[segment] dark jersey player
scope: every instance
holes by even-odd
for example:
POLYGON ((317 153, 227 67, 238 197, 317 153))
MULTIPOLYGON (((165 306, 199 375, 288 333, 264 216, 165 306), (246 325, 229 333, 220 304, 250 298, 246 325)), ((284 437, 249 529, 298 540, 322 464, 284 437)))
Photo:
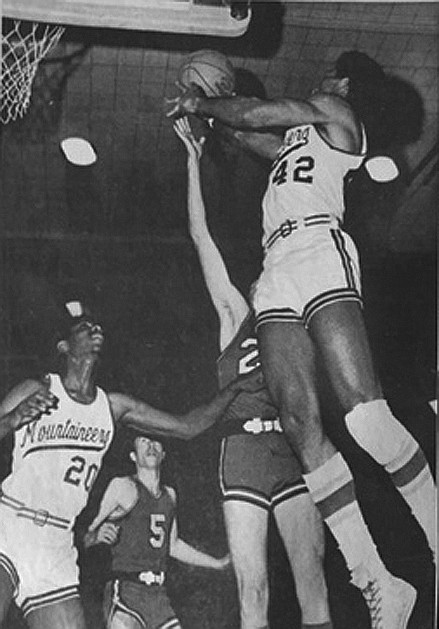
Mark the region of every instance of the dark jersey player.
MULTIPOLYGON (((321 519, 311 499, 301 476, 300 464, 291 451, 282 433, 277 412, 265 387, 252 394, 238 395, 226 411, 222 424, 225 436, 222 443, 220 466, 220 480, 228 540, 237 581, 240 606, 241 629, 268 629, 268 607, 267 534, 269 514, 273 514, 285 547, 295 580, 297 594, 302 614, 302 629, 331 629, 331 625, 323 567, 324 541, 321 519)), ((257 374, 259 363, 258 347, 252 313, 247 302, 231 281, 220 253, 208 229, 201 189, 199 162, 202 154, 203 141, 194 139, 187 118, 175 122, 175 130, 188 151, 188 195, 189 229, 198 254, 208 289, 220 321, 219 337, 221 353, 217 361, 220 387, 224 387, 239 374, 257 374)))
POLYGON ((166 578, 169 556, 192 565, 221 570, 230 563, 228 556, 218 559, 197 550, 179 538, 177 530, 176 511, 176 495, 173 489, 162 484, 160 478, 161 464, 165 455, 161 442, 142 436, 136 436, 131 454, 136 467, 136 475, 114 478, 109 484, 100 504, 99 512, 85 536, 84 541, 86 546, 101 543, 111 544, 112 562, 112 578, 106 585, 104 597, 104 613, 107 629, 181 629, 181 625, 170 603, 166 590, 166 578))

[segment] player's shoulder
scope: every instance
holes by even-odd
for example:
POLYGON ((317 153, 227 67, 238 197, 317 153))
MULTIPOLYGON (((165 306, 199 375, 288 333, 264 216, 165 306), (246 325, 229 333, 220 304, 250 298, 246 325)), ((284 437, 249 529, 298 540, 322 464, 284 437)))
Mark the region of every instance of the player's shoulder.
POLYGON ((2 407, 11 407, 15 406, 28 397, 32 395, 42 388, 43 385, 48 385, 50 381, 48 382, 43 378, 40 379, 36 378, 28 378, 15 385, 5 396, 1 404, 2 407))

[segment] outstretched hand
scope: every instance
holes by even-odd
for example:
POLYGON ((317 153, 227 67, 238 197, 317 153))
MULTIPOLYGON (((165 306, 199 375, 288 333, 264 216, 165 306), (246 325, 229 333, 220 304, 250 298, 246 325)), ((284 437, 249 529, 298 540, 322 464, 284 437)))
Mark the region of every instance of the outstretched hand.
POLYGON ((176 134, 182 141, 186 148, 189 155, 190 156, 198 160, 201 158, 203 151, 203 147, 206 139, 204 136, 199 138, 199 140, 196 139, 192 131, 188 118, 185 116, 175 121, 173 127, 176 134))
POLYGON ((171 106, 171 108, 166 114, 167 117, 171 117, 175 119, 181 118, 187 114, 196 114, 198 109, 200 98, 205 97, 205 94, 200 87, 193 83, 188 88, 177 82, 176 84, 181 92, 176 98, 166 99, 166 104, 171 106))

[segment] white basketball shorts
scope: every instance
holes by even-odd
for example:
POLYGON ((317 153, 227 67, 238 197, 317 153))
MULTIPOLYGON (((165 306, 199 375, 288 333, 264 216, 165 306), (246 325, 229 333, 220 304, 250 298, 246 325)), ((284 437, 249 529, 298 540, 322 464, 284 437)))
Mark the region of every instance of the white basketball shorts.
POLYGON ((308 226, 291 233, 287 238, 279 239, 266 253, 263 270, 252 291, 252 299, 257 319, 257 326, 270 322, 301 322, 307 327, 312 316, 324 306, 340 301, 353 300, 361 303, 361 287, 358 254, 352 239, 340 229, 324 226, 308 226))

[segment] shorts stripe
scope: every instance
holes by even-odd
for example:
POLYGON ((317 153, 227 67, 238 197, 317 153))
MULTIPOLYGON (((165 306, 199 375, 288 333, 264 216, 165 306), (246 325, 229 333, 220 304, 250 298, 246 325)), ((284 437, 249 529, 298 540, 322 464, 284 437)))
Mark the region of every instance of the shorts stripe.
POLYGON ((296 485, 287 488, 278 493, 272 497, 271 506, 273 509, 275 508, 284 502, 291 499, 303 494, 308 493, 308 489, 304 481, 299 481, 296 485))
POLYGON ((10 559, 4 554, 0 553, 0 565, 8 574, 11 580, 12 584, 14 588, 14 595, 16 594, 18 589, 19 583, 19 577, 15 567, 10 559))
POLYGON ((270 510, 271 506, 271 501, 265 497, 256 493, 256 492, 245 489, 237 488, 231 488, 223 490, 223 501, 236 500, 236 501, 245 502, 255 505, 266 510, 270 510))
POLYGON ((315 297, 305 306, 303 317, 306 326, 308 325, 311 318, 317 311, 326 306, 343 301, 356 301, 362 304, 362 299, 356 289, 348 288, 340 288, 327 291, 315 297))
POLYGON ((159 629, 170 629, 178 627, 180 627, 180 623, 178 619, 176 618, 174 618, 167 621, 165 621, 165 623, 160 625, 159 629))
POLYGON ((293 323, 302 322, 302 318, 297 312, 290 308, 272 308, 274 309, 265 310, 259 313, 256 318, 255 329, 256 329, 261 325, 265 323, 272 323, 276 322, 285 323, 293 323))
POLYGON ((79 598, 79 592, 78 585, 74 585, 66 587, 45 594, 26 598, 22 603, 21 607, 24 617, 25 617, 32 612, 38 609, 72 599, 79 598))
POLYGON ((117 579, 111 583, 111 604, 108 613, 107 619, 106 620, 109 627, 112 620, 117 611, 121 611, 131 617, 139 623, 143 629, 147 629, 146 623, 143 618, 142 615, 137 612, 126 605, 122 600, 119 593, 120 585, 120 581, 117 579))
POLYGON ((331 229, 330 232, 336 248, 339 254, 341 259, 341 263, 345 273, 347 286, 351 288, 355 288, 355 277, 352 265, 352 261, 346 247, 346 243, 343 234, 340 230, 331 229))

